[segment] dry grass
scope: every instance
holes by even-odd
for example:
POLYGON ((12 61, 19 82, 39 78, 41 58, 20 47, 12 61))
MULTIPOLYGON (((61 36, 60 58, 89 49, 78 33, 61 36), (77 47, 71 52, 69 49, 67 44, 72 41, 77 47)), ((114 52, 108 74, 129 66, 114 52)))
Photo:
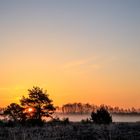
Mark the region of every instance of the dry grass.
POLYGON ((89 124, 75 123, 71 123, 66 125, 62 124, 45 124, 45 126, 41 127, 12 127, 14 128, 6 127, 0 127, 0 140, 140 140, 140 123, 119 123, 108 125, 101 125, 89 124))

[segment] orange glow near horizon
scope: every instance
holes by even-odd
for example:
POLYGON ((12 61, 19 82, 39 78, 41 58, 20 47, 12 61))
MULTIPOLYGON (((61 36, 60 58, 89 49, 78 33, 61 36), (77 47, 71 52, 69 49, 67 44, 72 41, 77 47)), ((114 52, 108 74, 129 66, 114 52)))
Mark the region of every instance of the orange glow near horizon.
MULTIPOLYGON (((53 99, 54 105, 57 106, 62 106, 63 104, 70 103, 79 102, 84 103, 88 103, 97 105, 104 104, 113 106, 117 106, 125 108, 130 108, 132 107, 139 108, 139 103, 138 99, 136 100, 134 96, 128 96, 127 99, 129 99, 129 102, 124 102, 125 98, 125 94, 121 94, 116 97, 112 97, 111 95, 111 91, 106 94, 105 92, 101 91, 99 93, 98 88, 99 87, 93 88, 88 87, 88 91, 86 88, 82 88, 82 86, 80 89, 75 87, 72 88, 75 90, 69 89, 69 91, 64 83, 66 89, 60 89, 60 87, 59 86, 54 88, 50 86, 52 88, 48 88, 48 90, 47 90, 50 98, 53 99), (132 102, 130 101, 134 99, 135 99, 135 104, 132 102), (95 92, 98 94, 93 94, 95 92), (84 96, 87 94, 89 96, 84 96), (57 94, 60 93, 62 94, 57 94), (81 94, 78 94, 79 93, 81 94)), ((13 89, 13 93, 11 89, 5 96, 5 100, 2 101, 0 106, 4 107, 13 102, 15 102, 19 103, 19 99, 24 95, 25 97, 28 94, 27 89, 13 89), (13 96, 14 94, 15 98, 13 96)), ((104 91, 105 87, 102 86, 104 91)), ((118 92, 117 90, 115 94, 119 93, 118 92)), ((47 89, 47 88, 44 87, 43 89, 47 89)), ((30 109, 29 109, 30 111, 32 110, 30 109)))
POLYGON ((0 1, 0 16, 1 20, 0 25, 0 107, 6 106, 13 102, 19 103, 19 99, 23 96, 27 96, 29 87, 38 86, 47 91, 56 106, 60 106, 66 103, 72 103, 77 102, 95 104, 99 105, 104 104, 113 106, 117 106, 125 108, 132 108, 130 107, 140 108, 140 42, 140 7, 139 9, 140 1, 131 1, 127 3, 124 1, 110 1, 106 2, 103 0, 99 1, 97 0, 93 1, 87 0, 78 1, 72 0, 60 2, 57 0, 49 1, 41 0, 32 2, 27 0, 23 1, 16 0, 12 3, 11 0, 0 1))

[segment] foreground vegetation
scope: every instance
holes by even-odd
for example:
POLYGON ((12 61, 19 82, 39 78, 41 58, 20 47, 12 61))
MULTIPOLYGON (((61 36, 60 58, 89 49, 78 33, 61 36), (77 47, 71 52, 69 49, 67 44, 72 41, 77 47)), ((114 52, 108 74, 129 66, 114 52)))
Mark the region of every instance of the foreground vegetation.
POLYGON ((37 126, 35 127, 25 127, 21 126, 11 127, 0 127, 0 140, 140 140, 140 123, 113 123, 109 125, 99 125, 92 123, 81 123, 83 122, 77 123, 64 123, 52 122, 50 123, 44 123, 46 124, 42 127, 37 126))

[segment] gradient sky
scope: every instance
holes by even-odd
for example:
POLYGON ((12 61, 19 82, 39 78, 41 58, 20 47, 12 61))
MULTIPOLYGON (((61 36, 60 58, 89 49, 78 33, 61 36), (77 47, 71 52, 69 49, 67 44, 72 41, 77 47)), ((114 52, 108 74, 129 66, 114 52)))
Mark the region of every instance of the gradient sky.
POLYGON ((32 87, 33 85, 37 85, 47 90, 56 105, 61 105, 68 102, 78 102, 100 104, 105 104, 127 108, 133 106, 137 108, 140 107, 140 97, 140 0, 1 0, 0 3, 0 106, 5 106, 12 102, 17 102, 21 96, 27 94, 27 89, 32 87))

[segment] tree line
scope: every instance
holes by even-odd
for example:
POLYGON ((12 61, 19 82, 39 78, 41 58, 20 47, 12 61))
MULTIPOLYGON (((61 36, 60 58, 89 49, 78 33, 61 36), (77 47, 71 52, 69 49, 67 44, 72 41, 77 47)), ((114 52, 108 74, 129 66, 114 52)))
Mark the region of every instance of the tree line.
POLYGON ((93 104, 94 105, 92 105, 88 103, 84 104, 85 103, 69 103, 62 105, 62 107, 58 107, 56 108, 58 112, 67 113, 74 113, 72 114, 79 113, 81 114, 94 112, 96 111, 100 108, 103 107, 107 110, 112 114, 140 114, 140 107, 139 109, 135 109, 134 107, 126 109, 125 109, 118 107, 114 107, 107 105, 101 104, 103 105, 98 106, 93 104))

